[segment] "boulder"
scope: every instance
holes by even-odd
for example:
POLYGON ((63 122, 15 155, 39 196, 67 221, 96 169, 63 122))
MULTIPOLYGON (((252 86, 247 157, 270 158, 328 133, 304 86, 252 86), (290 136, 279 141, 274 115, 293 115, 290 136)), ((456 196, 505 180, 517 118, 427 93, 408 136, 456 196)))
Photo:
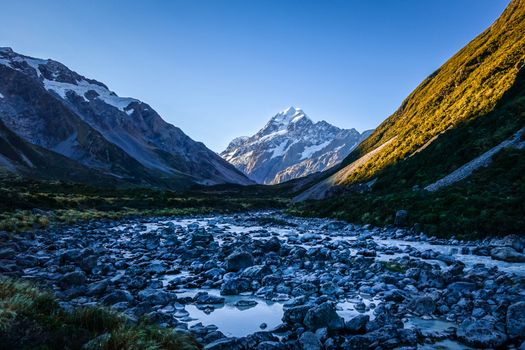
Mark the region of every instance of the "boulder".
POLYGON ((423 297, 418 297, 412 300, 412 301, 409 305, 409 309, 414 312, 420 315, 428 315, 432 314, 435 310, 436 306, 434 300, 429 296, 421 296, 423 297))
POLYGON ((404 210, 398 210, 395 214, 394 226, 403 227, 407 225, 408 221, 408 211, 404 210))
POLYGON ((225 298, 223 297, 211 295, 206 292, 198 292, 194 298, 194 302, 197 304, 223 304, 225 300, 225 298))
POLYGON ((495 329, 494 324, 492 321, 485 319, 477 320, 473 318, 467 318, 462 322, 457 331, 457 336, 460 341, 470 346, 480 348, 498 348, 503 346, 507 340, 507 336, 503 333, 495 329))
POLYGON ((512 338, 520 338, 525 339, 525 302, 518 302, 510 305, 507 311, 506 321, 507 325, 507 334, 512 338))
POLYGON ((279 252, 281 245, 280 240, 276 237, 272 237, 272 238, 266 241, 263 246, 263 250, 266 252, 279 252))
POLYGON ((241 277, 242 277, 254 280, 260 281, 266 276, 272 274, 272 272, 271 268, 265 265, 254 265, 256 266, 251 266, 247 268, 242 272, 241 277))
POLYGON ((321 348, 321 344, 319 340, 313 332, 307 331, 300 336, 299 341, 300 349, 305 350, 320 350, 321 348))
POLYGON ((289 348, 285 345, 277 341, 264 341, 260 343, 259 343, 256 349, 259 350, 284 350, 289 348))
POLYGON ((509 246, 515 249, 516 251, 521 252, 525 249, 525 239, 515 234, 510 235, 506 236, 502 239, 502 245, 507 246, 509 246))
POLYGON ((199 230, 197 231, 192 233, 191 240, 191 246, 194 247, 205 247, 212 243, 214 239, 211 233, 207 232, 204 230, 199 230))
POLYGON ((285 309, 283 314, 282 321, 289 324, 302 324, 307 314, 307 313, 312 306, 308 305, 300 305, 298 306, 291 307, 285 309))
POLYGON ((122 302, 130 302, 134 299, 130 292, 125 290, 116 290, 105 296, 101 299, 101 303, 108 306, 116 304, 122 302))
POLYGON ((236 251, 228 256, 226 259, 226 271, 236 272, 247 267, 254 265, 254 260, 253 256, 249 253, 244 251, 236 251))
POLYGON ((366 326, 370 319, 369 315, 358 315, 345 322, 345 329, 349 332, 354 334, 365 333, 366 331, 366 326))
POLYGON ((308 310, 304 319, 304 325, 313 330, 320 328, 325 328, 325 327, 329 330, 339 330, 344 328, 344 320, 338 315, 336 311, 335 304, 331 302, 325 302, 308 310))
POLYGON ((86 294, 90 296, 99 296, 103 294, 107 289, 109 285, 109 284, 106 280, 102 280, 102 281, 92 283, 88 285, 87 293, 86 294))
POLYGON ((159 305, 163 306, 167 304, 171 301, 177 298, 176 296, 171 294, 164 291, 151 288, 142 290, 138 294, 138 298, 143 302, 150 305, 159 305))
POLYGON ((525 262, 525 254, 520 253, 515 250, 514 248, 510 247, 497 247, 492 249, 491 248, 490 254, 493 259, 509 262, 525 262))
POLYGON ((225 280, 221 286, 220 293, 222 295, 237 295, 240 293, 245 292, 250 290, 250 280, 243 278, 231 278, 233 279, 229 279, 225 280))
POLYGON ((217 340, 204 346, 204 350, 231 350, 240 349, 242 345, 242 342, 237 338, 223 338, 218 340, 217 340))
POLYGON ((67 289, 74 286, 78 286, 84 284, 86 281, 86 276, 84 272, 82 271, 75 271, 67 273, 60 278, 58 282, 59 286, 64 289, 67 289))

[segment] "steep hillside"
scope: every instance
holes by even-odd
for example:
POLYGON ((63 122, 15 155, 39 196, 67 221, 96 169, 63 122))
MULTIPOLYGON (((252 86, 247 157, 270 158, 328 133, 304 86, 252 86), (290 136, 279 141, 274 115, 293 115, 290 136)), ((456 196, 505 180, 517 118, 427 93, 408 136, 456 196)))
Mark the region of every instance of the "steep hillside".
POLYGON ((272 117, 266 125, 254 135, 250 137, 240 137, 233 140, 221 156, 258 183, 271 184, 281 183, 296 178, 301 177, 333 167, 344 159, 371 131, 365 131, 362 135, 354 129, 341 129, 323 121, 314 123, 300 108, 290 107, 272 117))
POLYGON ((251 183, 245 176, 201 143, 194 141, 173 125, 167 123, 148 105, 136 99, 119 97, 100 82, 79 75, 58 62, 27 57, 14 52, 8 48, 0 48, 0 118, 8 128, 27 141, 62 155, 87 167, 117 178, 134 177, 136 181, 151 184, 151 178, 174 183, 189 181, 202 184, 234 183, 245 184, 251 183))
MULTIPOLYGON (((325 215, 338 215, 361 220, 363 215, 378 223, 392 223, 393 210, 411 207, 421 215, 413 215, 412 222, 426 223, 422 216, 426 208, 442 218, 426 222, 444 228, 438 221, 464 219, 472 224, 476 217, 467 209, 467 203, 433 208, 430 202, 448 198, 454 192, 468 191, 467 199, 475 193, 479 196, 497 190, 508 194, 510 188, 519 189, 521 179, 509 180, 511 162, 495 162, 491 158, 502 159, 502 154, 512 153, 518 168, 522 160, 516 155, 523 154, 516 142, 511 142, 525 125, 525 1, 514 0, 495 23, 455 55, 425 81, 404 101, 399 109, 379 126, 370 137, 361 144, 343 161, 342 165, 316 182, 298 196, 295 200, 321 199, 337 194, 339 198, 333 198, 311 206, 307 211, 323 210, 325 215), (457 176, 455 181, 441 181, 448 184, 429 194, 425 188, 434 189, 431 185, 451 174, 457 174, 468 167, 470 176, 457 176), (512 144, 510 148, 501 147, 501 151, 484 158, 487 153, 506 141, 512 144), (482 179, 483 175, 498 174, 498 178, 482 179), (475 166, 476 159, 483 160, 478 163, 489 168, 475 166), (486 187, 488 180, 493 182, 493 188, 486 187), (330 205, 330 210, 326 205, 329 200, 332 205, 337 202, 339 206, 330 205), (383 203, 374 207, 365 203, 383 203), (465 183, 473 187, 466 190, 465 183)), ((505 197, 490 196, 492 202, 477 200, 473 209, 478 214, 496 206, 491 219, 503 224, 498 227, 512 229, 501 221, 512 218, 515 207, 500 205, 507 199, 519 200, 520 193, 505 197)), ((489 225, 471 226, 477 230, 488 233, 489 225)), ((448 225, 452 227, 466 229, 467 225, 448 225)))
MULTIPOLYGON (((0 120, 0 168, 6 173, 16 173, 31 177, 46 179, 66 180, 78 182, 88 182, 97 185, 111 186, 116 184, 116 178, 109 176, 105 176, 98 172, 88 168, 77 162, 71 160, 61 155, 25 141, 9 129, 0 120)), ((124 183, 133 184, 133 178, 119 180, 124 183)))

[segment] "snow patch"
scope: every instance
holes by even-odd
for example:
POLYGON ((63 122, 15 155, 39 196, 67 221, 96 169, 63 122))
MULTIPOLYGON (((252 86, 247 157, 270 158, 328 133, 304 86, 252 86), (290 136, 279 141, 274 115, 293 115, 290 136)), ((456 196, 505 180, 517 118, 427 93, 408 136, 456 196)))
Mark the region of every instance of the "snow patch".
POLYGON ((61 98, 66 99, 66 95, 68 91, 72 91, 86 101, 88 101, 85 96, 88 91, 93 90, 98 94, 97 98, 105 102, 105 103, 115 107, 123 112, 128 112, 124 109, 132 102, 139 102, 138 100, 131 98, 123 98, 118 96, 113 92, 99 85, 90 83, 84 80, 79 81, 75 84, 55 81, 44 79, 44 86, 47 90, 51 90, 57 93, 61 98))
POLYGON ((285 140, 278 145, 278 146, 268 150, 270 152, 272 152, 272 154, 271 158, 279 157, 284 155, 288 144, 288 140, 285 140))
POLYGON ((321 150, 331 143, 331 141, 326 141, 318 145, 306 146, 301 154, 301 160, 311 157, 313 154, 321 150))

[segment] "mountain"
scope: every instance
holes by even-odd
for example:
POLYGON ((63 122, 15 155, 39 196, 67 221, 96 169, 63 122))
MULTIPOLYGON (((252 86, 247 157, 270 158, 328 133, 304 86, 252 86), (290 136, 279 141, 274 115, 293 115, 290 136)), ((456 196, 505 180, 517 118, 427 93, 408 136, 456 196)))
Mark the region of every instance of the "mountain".
POLYGON ((208 185, 223 183, 250 184, 250 180, 203 144, 192 140, 178 128, 164 121, 149 105, 136 99, 119 97, 102 83, 82 76, 56 61, 38 59, 18 54, 9 48, 0 48, 0 118, 4 126, 29 143, 59 154, 98 172, 103 175, 143 185, 171 184, 176 186, 186 183, 196 183, 208 185))
POLYGON ((330 216, 334 215, 357 221, 368 220, 380 224, 393 223, 393 209, 412 209, 412 222, 429 225, 439 229, 447 227, 456 229, 495 233, 501 230, 525 230, 525 220, 514 214, 525 211, 524 203, 525 176, 515 171, 523 168, 525 157, 523 147, 525 119, 525 0, 514 0, 494 23, 427 78, 405 99, 397 111, 387 119, 337 167, 332 169, 308 184, 295 201, 328 199, 311 205, 308 210, 330 216))
POLYGON ((221 154, 223 158, 235 166, 253 180, 259 183, 270 184, 275 184, 283 182, 327 169, 337 164, 347 156, 370 132, 361 134, 354 129, 340 129, 324 121, 315 123, 299 108, 291 107, 275 115, 264 127, 251 137, 240 137, 233 140, 221 154))

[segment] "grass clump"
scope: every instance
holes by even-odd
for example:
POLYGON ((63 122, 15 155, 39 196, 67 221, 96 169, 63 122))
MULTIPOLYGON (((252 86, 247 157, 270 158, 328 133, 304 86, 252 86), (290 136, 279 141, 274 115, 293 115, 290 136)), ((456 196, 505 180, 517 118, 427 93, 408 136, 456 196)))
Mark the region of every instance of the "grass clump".
POLYGON ((144 323, 132 324, 125 317, 102 308, 79 308, 70 312, 66 311, 59 306, 52 294, 43 291, 31 283, 7 278, 0 278, 0 349, 96 349, 109 350, 125 349, 172 350, 188 350, 201 349, 201 347, 190 335, 177 333, 169 329, 164 329, 144 323))

